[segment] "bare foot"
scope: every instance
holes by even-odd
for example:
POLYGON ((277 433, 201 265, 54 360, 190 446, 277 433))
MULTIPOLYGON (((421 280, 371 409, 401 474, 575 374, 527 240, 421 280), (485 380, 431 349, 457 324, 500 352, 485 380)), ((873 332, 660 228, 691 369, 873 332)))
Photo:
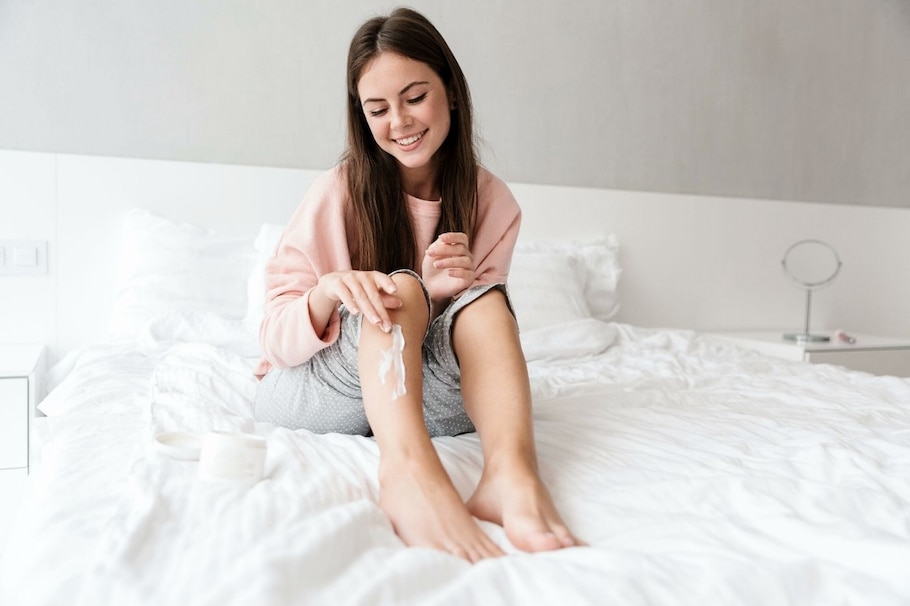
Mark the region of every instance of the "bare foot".
POLYGON ((584 545, 584 543, 573 536, 560 517, 547 490, 535 471, 528 469, 526 465, 519 464, 514 466, 500 465, 496 472, 486 467, 475 492, 467 503, 468 510, 478 518, 501 525, 514 546, 524 551, 535 552, 584 545))
POLYGON ((435 454, 430 460, 383 461, 380 466, 380 506, 389 518, 397 534, 409 546, 433 547, 463 558, 473 563, 485 558, 503 556, 504 552, 491 540, 487 537, 472 517, 435 454))

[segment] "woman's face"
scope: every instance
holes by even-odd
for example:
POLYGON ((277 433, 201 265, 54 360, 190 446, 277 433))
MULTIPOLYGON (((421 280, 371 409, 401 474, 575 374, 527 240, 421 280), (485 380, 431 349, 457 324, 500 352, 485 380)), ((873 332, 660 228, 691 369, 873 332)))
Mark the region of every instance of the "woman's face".
POLYGON ((373 137, 381 149, 393 156, 397 161, 405 181, 435 177, 437 152, 449 133, 452 103, 447 90, 440 78, 429 65, 392 52, 383 52, 367 64, 358 80, 358 93, 365 116, 373 137))

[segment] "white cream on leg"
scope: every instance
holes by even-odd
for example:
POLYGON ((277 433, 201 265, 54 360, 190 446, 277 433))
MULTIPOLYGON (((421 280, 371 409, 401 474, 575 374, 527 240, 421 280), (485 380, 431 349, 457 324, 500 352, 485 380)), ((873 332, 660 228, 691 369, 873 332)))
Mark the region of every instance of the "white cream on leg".
POLYGON ((393 324, 391 332, 392 336, 392 342, 389 349, 380 351, 381 358, 378 370, 380 382, 385 386, 390 371, 392 375, 391 380, 394 386, 390 396, 394 401, 407 393, 405 382, 406 378, 406 371, 403 354, 405 345, 405 341, 400 324, 393 324))

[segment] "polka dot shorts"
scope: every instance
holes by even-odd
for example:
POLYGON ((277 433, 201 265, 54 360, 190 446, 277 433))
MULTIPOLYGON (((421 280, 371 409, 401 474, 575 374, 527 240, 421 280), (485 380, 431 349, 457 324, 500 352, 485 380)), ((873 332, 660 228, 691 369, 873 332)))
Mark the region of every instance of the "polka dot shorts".
MULTIPOLYGON (((341 305, 341 326, 339 339, 302 365, 291 368, 273 368, 260 382, 254 406, 254 416, 259 421, 268 422, 291 429, 305 429, 317 433, 340 433, 369 436, 372 432, 365 413, 358 371, 358 349, 362 316, 351 313, 341 305)), ((425 423, 431 436, 456 435, 475 431, 463 407, 460 385, 460 370, 452 343, 452 329, 457 313, 491 289, 498 289, 508 296, 504 283, 474 286, 450 304, 446 310, 431 322, 423 341, 423 402, 425 423)), ((429 295, 424 285, 424 291, 429 306, 429 295)), ((416 273, 404 270, 419 280, 416 273)))

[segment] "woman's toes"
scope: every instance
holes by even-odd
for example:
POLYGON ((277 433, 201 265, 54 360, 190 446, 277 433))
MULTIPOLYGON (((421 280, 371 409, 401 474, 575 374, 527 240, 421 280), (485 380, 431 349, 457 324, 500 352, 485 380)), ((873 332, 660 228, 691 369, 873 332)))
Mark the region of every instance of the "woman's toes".
POLYGON ((574 537, 565 528, 561 532, 556 533, 559 541, 563 547, 571 547, 576 546, 582 544, 574 537))
POLYGON ((561 548, 563 545, 559 538, 552 532, 537 532, 527 534, 524 538, 524 549, 531 552, 546 551, 551 551, 561 548))

